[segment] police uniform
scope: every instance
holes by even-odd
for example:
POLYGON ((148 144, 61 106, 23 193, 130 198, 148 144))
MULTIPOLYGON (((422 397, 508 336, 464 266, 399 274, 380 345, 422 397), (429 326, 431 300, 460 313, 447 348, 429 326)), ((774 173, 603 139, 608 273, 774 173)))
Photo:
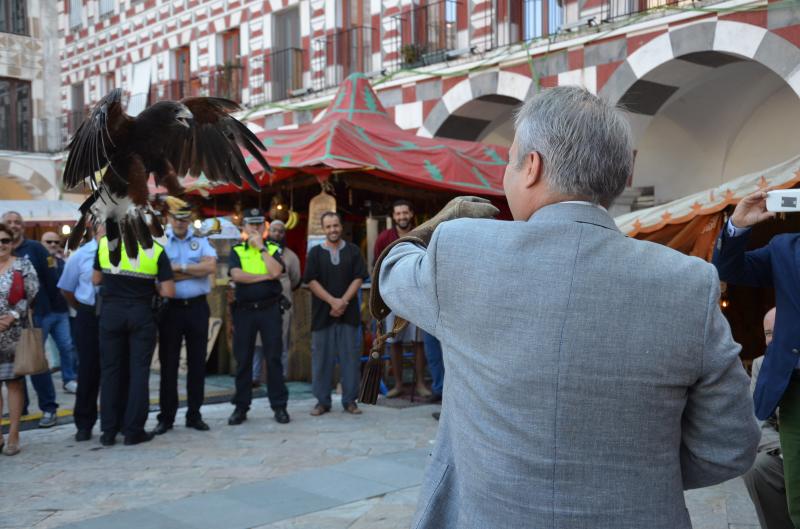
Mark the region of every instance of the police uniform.
MULTIPOLYGON (((209 430, 208 426, 202 421, 200 410, 204 399, 204 381, 210 311, 206 297, 211 291, 209 276, 204 276, 176 281, 175 297, 167 301, 159 321, 159 357, 161 372, 159 400, 160 408, 156 433, 163 433, 172 426, 178 409, 178 371, 182 340, 186 339, 187 383, 187 401, 186 426, 201 430, 209 430)), ((186 266, 200 263, 204 257, 217 257, 217 253, 206 238, 195 236, 190 226, 185 236, 181 239, 168 229, 166 251, 172 265, 186 266)), ((186 209, 171 213, 176 219, 188 219, 191 214, 190 210, 186 209)))
MULTIPOLYGON (((245 419, 251 403, 252 395, 251 375, 256 336, 260 334, 268 372, 267 389, 271 408, 276 412, 275 417, 278 422, 288 422, 289 418, 286 409, 288 394, 284 379, 281 359, 282 345, 282 319, 280 305, 282 287, 279 278, 247 284, 237 282, 235 288, 235 305, 233 313, 234 334, 233 339, 234 355, 237 361, 236 382, 236 393, 231 401, 237 407, 228 424, 239 424, 245 419)), ((268 251, 280 264, 280 246, 270 241, 264 241, 264 250, 259 250, 245 241, 232 247, 229 259, 229 270, 236 268, 250 274, 267 274, 268 270, 261 251, 268 251)), ((244 219, 245 223, 263 223, 264 217, 258 209, 249 211, 244 219)))
POLYGON ((149 410, 149 376, 151 359, 156 343, 157 329, 152 301, 156 293, 156 281, 162 282, 174 279, 167 254, 160 245, 154 243, 152 258, 140 246, 137 266, 132 265, 123 248, 118 272, 112 269, 107 237, 100 239, 94 269, 102 272, 102 282, 100 291, 102 307, 99 320, 99 328, 101 363, 101 443, 108 445, 113 444, 116 434, 121 431, 125 437, 125 444, 136 444, 153 438, 143 430, 149 410))
POLYGON ((97 401, 101 379, 100 365, 99 330, 95 304, 96 296, 95 286, 92 282, 93 265, 96 258, 98 243, 93 239, 82 246, 68 258, 57 286, 59 289, 73 293, 78 304, 76 308, 74 340, 78 355, 78 378, 80 382, 77 389, 73 415, 77 431, 76 440, 81 441, 88 440, 97 418, 97 401))

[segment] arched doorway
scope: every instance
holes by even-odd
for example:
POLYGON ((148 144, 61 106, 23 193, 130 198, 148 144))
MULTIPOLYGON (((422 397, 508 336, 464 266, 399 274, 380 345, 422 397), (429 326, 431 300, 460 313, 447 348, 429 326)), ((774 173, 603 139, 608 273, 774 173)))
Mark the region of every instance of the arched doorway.
POLYGON ((476 98, 462 106, 450 115, 436 132, 434 136, 471 141, 481 141, 487 143, 509 147, 513 141, 513 113, 522 101, 512 97, 492 94, 476 98))
POLYGON ((637 154, 632 185, 654 187, 656 202, 669 201, 725 182, 740 176, 769 167, 797 155, 796 127, 800 119, 800 99, 782 78, 763 65, 756 62, 717 52, 709 52, 680 57, 655 69, 643 79, 636 82, 620 100, 620 105, 631 110, 628 114, 634 128, 637 154))
POLYGON ((509 147, 513 140, 513 113, 529 94, 533 86, 531 78, 519 74, 502 71, 489 71, 472 76, 458 83, 447 91, 425 119, 417 134, 426 137, 444 137, 481 142, 509 147))
POLYGON ((664 202, 724 183, 739 176, 772 166, 797 155, 796 125, 800 119, 800 84, 797 79, 800 51, 788 42, 762 28, 737 22, 717 21, 697 24, 667 33, 651 41, 632 54, 614 73, 601 91, 601 95, 627 109, 635 140, 636 160, 632 182, 633 187, 653 187, 655 202, 664 202))

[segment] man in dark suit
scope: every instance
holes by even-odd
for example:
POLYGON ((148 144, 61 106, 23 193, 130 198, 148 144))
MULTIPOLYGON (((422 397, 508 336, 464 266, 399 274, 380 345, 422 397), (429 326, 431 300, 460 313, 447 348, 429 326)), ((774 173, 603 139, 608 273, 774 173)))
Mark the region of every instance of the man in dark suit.
POLYGON ((746 252, 751 226, 774 217, 775 213, 766 211, 766 191, 759 191, 742 199, 724 228, 717 243, 713 260, 718 269, 721 280, 732 284, 775 289, 777 311, 772 343, 768 347, 756 384, 754 395, 756 417, 765 421, 780 404, 780 443, 784 458, 784 466, 789 513, 795 527, 800 527, 800 370, 800 303, 800 233, 776 235, 765 247, 746 252))

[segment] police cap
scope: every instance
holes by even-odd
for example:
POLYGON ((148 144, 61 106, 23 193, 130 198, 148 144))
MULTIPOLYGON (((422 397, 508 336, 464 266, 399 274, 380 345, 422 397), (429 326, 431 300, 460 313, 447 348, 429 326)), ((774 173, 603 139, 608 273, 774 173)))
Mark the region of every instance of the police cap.
POLYGON ((244 224, 259 224, 265 222, 265 217, 262 211, 258 208, 249 208, 244 212, 243 219, 244 224))

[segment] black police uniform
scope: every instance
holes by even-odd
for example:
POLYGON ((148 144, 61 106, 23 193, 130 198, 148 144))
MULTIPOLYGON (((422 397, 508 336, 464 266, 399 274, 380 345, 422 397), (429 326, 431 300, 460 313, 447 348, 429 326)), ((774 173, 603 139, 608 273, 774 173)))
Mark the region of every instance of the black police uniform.
MULTIPOLYGON (((282 344, 282 318, 280 306, 282 287, 278 279, 249 284, 236 283, 235 294, 235 307, 233 312, 234 332, 233 342, 234 354, 237 360, 236 383, 236 393, 231 402, 236 406, 236 412, 246 413, 249 409, 252 398, 252 365, 257 332, 261 337, 264 356, 266 360, 268 373, 267 388, 271 408, 276 411, 276 420, 280 409, 285 411, 288 399, 288 392, 283 375, 283 369, 281 360, 282 344)), ((267 273, 266 268, 263 262, 261 251, 244 242, 234 246, 229 257, 229 269, 237 268, 250 273, 267 273)), ((266 240, 263 247, 282 265, 280 258, 280 247, 266 240)), ((233 415, 229 424, 238 424, 242 420, 235 420, 233 415)))
POLYGON ((139 249, 139 265, 135 268, 129 262, 123 247, 120 269, 116 274, 111 268, 108 257, 108 242, 104 237, 100 242, 94 268, 104 273, 100 293, 102 306, 100 313, 99 326, 101 361, 101 427, 103 444, 113 444, 116 433, 121 431, 125 437, 125 444, 135 444, 152 438, 143 430, 149 412, 149 382, 150 366, 157 339, 157 328, 153 306, 156 280, 161 282, 174 279, 167 253, 158 244, 154 244, 154 257, 148 257, 143 249, 139 249))

